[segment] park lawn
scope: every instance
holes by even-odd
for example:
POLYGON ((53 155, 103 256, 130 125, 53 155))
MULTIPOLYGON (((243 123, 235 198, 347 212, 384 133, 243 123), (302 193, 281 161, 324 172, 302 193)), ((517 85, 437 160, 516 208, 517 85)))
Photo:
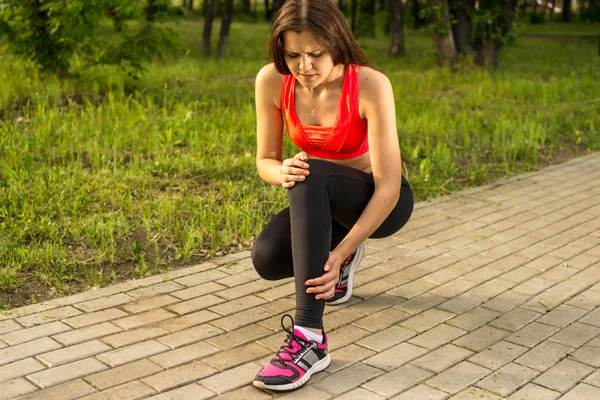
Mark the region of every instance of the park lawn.
MULTIPOLYGON (((233 24, 227 58, 218 61, 199 58, 202 24, 188 20, 174 27, 181 33, 183 45, 170 51, 165 62, 151 64, 146 75, 138 81, 111 67, 84 70, 71 80, 40 79, 31 67, 7 54, 0 54, 0 309, 15 307, 192 264, 229 252, 248 248, 270 216, 286 205, 285 190, 262 183, 255 170, 253 78, 267 60, 267 46, 268 24, 233 24)), ((420 201, 507 176, 529 171, 600 149, 600 60, 595 39, 523 37, 504 50, 498 69, 491 71, 478 68, 465 58, 456 71, 436 67, 429 34, 422 31, 407 31, 405 58, 392 59, 386 56, 386 39, 360 40, 376 67, 388 75, 394 87, 404 171, 420 201)), ((286 156, 294 154, 295 148, 286 140, 286 156)))

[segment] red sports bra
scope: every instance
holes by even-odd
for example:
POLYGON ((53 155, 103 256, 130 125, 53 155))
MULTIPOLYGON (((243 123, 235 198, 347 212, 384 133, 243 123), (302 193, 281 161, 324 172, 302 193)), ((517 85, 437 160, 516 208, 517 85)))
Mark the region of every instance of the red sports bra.
POLYGON ((300 122, 295 110, 295 93, 296 79, 292 74, 284 75, 281 96, 281 109, 285 117, 288 134, 293 143, 308 154, 319 158, 330 159, 348 159, 356 157, 368 152, 368 130, 367 121, 361 118, 358 111, 358 65, 348 65, 345 69, 338 110, 338 114, 334 126, 327 127, 305 124, 300 122))

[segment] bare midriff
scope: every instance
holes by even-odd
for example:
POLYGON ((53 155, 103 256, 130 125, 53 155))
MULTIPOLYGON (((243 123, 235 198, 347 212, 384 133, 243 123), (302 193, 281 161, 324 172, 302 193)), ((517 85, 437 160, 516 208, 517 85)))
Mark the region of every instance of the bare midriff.
MULTIPOLYGON (((364 172, 370 173, 372 172, 370 159, 369 152, 367 152, 359 156, 351 159, 321 159, 323 160, 333 162, 338 164, 348 166, 360 170, 364 172)), ((320 159, 322 158, 315 157, 308 154, 308 159, 320 159)))

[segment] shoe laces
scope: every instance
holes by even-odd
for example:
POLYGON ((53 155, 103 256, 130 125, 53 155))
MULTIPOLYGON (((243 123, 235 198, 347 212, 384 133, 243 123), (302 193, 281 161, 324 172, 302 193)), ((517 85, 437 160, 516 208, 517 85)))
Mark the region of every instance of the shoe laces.
POLYGON ((298 351, 310 347, 312 342, 306 340, 299 336, 295 334, 293 329, 294 325, 294 320, 290 315, 286 314, 281 318, 281 326, 288 334, 286 339, 276 355, 275 354, 274 360, 282 364, 287 361, 294 360, 298 351), (287 316, 292 322, 292 328, 291 330, 284 325, 284 320, 287 316), (293 342, 296 341, 300 345, 300 349, 294 350, 293 342), (289 358, 287 359, 282 356, 286 354, 289 358))

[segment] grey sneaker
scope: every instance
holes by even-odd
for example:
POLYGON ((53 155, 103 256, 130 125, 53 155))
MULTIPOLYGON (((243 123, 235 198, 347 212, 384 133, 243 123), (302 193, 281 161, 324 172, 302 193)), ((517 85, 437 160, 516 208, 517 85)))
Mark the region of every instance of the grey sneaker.
POLYGON ((346 260, 342 264, 340 270, 340 276, 339 281, 336 285, 334 294, 331 298, 324 300, 330 305, 338 305, 347 302, 352 295, 353 287, 354 274, 364 255, 365 248, 364 244, 360 244, 354 252, 350 254, 346 260))

